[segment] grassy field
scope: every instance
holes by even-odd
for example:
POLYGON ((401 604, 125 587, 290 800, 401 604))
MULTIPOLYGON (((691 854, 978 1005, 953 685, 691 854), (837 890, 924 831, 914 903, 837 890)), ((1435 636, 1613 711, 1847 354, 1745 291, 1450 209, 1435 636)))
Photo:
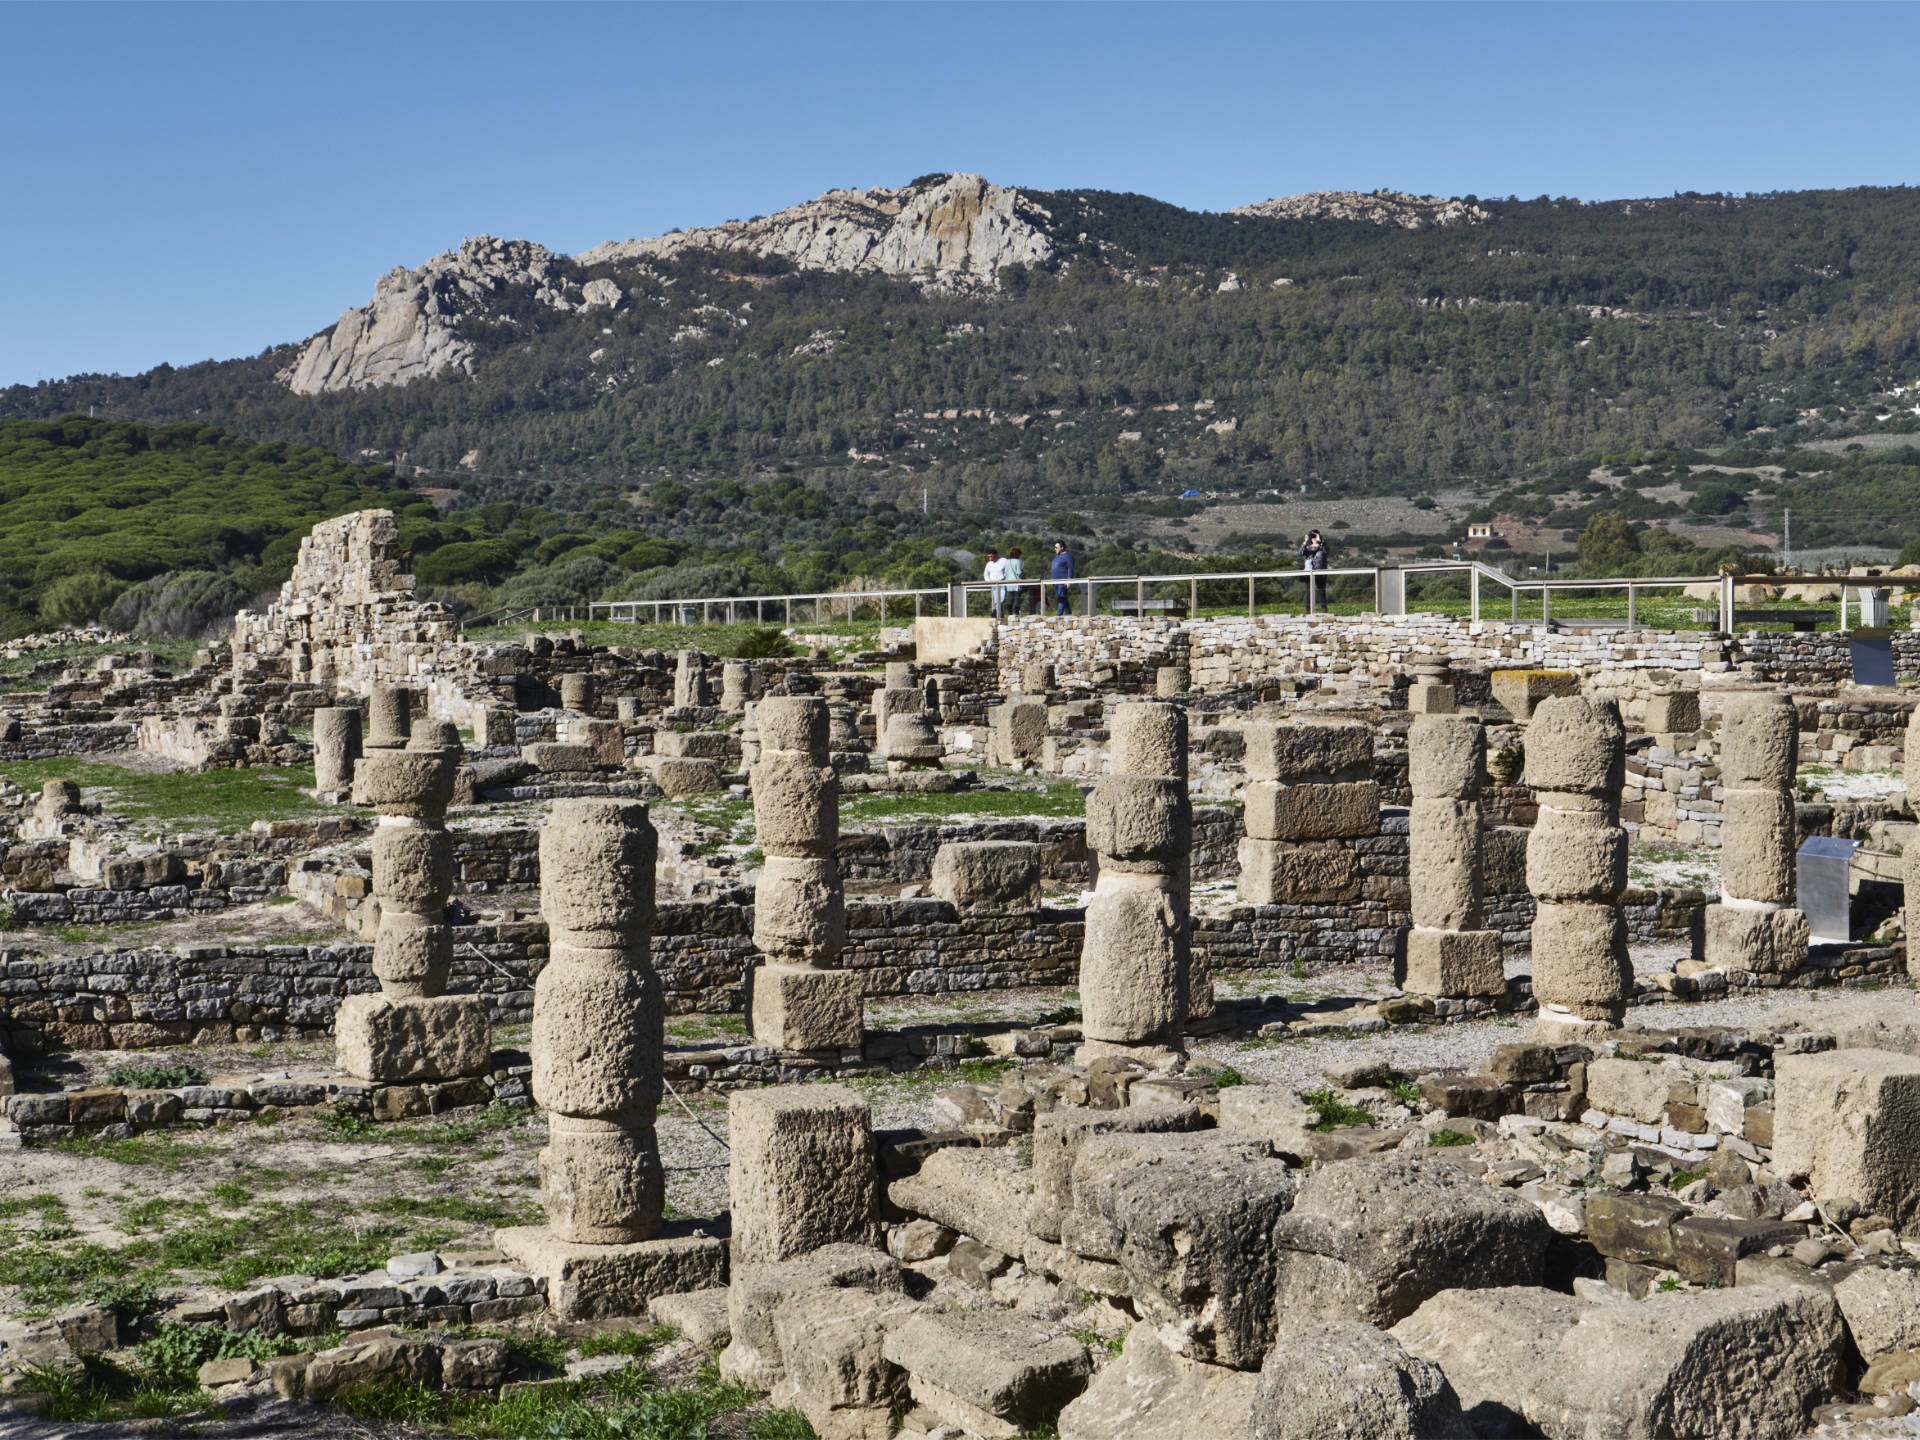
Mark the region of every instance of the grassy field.
POLYGON ((0 763, 0 776, 32 792, 50 779, 72 780, 81 786, 83 798, 98 799, 108 812, 124 817, 133 831, 148 834, 167 829, 208 828, 231 834, 249 829, 254 821, 349 813, 339 806, 323 805, 304 792, 314 784, 312 770, 299 767, 266 767, 212 771, 152 773, 67 756, 49 760, 0 763))

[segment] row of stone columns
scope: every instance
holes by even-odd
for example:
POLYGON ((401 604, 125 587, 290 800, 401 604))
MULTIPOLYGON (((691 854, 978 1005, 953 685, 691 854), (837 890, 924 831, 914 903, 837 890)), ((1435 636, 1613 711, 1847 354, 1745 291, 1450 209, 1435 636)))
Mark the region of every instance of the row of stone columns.
POLYGON ((1187 718, 1181 707, 1162 703, 1128 703, 1113 711, 1109 740, 1110 772, 1097 781, 1086 801, 1086 840, 1098 866, 1094 892, 1087 905, 1080 977, 1084 1059, 1114 1054, 1164 1065, 1181 1054, 1182 1032, 1188 1012, 1190 864, 1192 817, 1187 787, 1187 718))
POLYGON ((1336 903, 1356 898, 1360 891, 1359 865, 1352 842, 1379 832, 1380 796, 1373 774, 1373 739, 1370 727, 1356 723, 1283 724, 1269 721, 1244 727, 1247 782, 1242 798, 1246 836, 1239 846, 1239 896, 1245 903, 1266 905, 1336 903))

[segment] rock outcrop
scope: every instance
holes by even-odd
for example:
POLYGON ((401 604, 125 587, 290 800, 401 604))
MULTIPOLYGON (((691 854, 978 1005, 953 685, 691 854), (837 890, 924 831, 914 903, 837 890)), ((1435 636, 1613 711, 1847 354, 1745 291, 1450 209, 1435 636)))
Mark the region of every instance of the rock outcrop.
POLYGON ((1054 252, 1044 226, 1050 215, 1030 197, 972 174, 955 174, 897 189, 833 189, 815 200, 764 217, 683 231, 661 237, 605 243, 576 257, 585 265, 673 259, 686 250, 705 249, 785 257, 801 268, 869 272, 921 277, 945 289, 992 283, 1000 266, 1044 263, 1054 252))
POLYGON ((1462 200, 1385 191, 1370 192, 1331 191, 1276 198, 1232 209, 1226 213, 1282 219, 1329 219, 1367 222, 1379 225, 1394 225, 1411 230, 1459 224, 1476 224, 1493 219, 1491 212, 1462 200))

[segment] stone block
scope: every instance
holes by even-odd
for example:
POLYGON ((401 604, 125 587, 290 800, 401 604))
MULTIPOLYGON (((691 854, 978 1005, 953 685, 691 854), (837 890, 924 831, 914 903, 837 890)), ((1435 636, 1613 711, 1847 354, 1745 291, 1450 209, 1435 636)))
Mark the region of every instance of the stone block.
POLYGON ((1498 997, 1507 993, 1501 932, 1490 930, 1444 930, 1414 927, 1406 933, 1398 982, 1408 994, 1441 998, 1498 997))
POLYGON ((992 1430, 994 1437, 1015 1435, 1049 1420, 1084 1388, 1092 1372, 1091 1358, 1080 1341, 1050 1333, 1046 1325, 1015 1313, 947 1312, 923 1311, 886 1335, 884 1356, 913 1377, 913 1394, 949 1421, 974 1430, 976 1414, 1000 1421, 1005 1428, 992 1430), (955 1412, 939 1403, 949 1395, 971 1410, 955 1412))
POLYGON ((657 1323, 672 1326, 681 1336, 703 1352, 708 1352, 731 1339, 731 1327, 728 1312, 728 1289, 724 1285, 691 1291, 659 1296, 649 1304, 648 1317, 657 1323))
POLYGON ((1550 698, 1578 696, 1580 687, 1579 676, 1573 672, 1536 669, 1493 670, 1490 677, 1490 689, 1494 700, 1508 710, 1516 721, 1524 724, 1531 720, 1540 704, 1550 698))
POLYGON ((1357 858, 1349 847, 1337 841, 1294 844, 1243 837, 1238 846, 1239 875, 1237 896, 1247 904, 1264 905, 1330 904, 1358 899, 1361 879, 1357 858))
POLYGON ((594 751, 597 765, 607 768, 620 768, 627 763, 625 730, 617 720, 575 720, 567 727, 571 743, 587 745, 594 751))
POLYGON ((732 1254, 737 1265, 786 1260, 828 1244, 876 1245, 879 1237, 874 1143, 868 1104, 855 1091, 835 1083, 736 1091, 729 1098, 730 1146, 729 1187, 733 1217, 732 1254))
POLYGON ((1045 701, 1015 696, 990 711, 990 720, 994 762, 1002 765, 1038 760, 1042 754, 1049 724, 1045 701))
POLYGON ((754 1039, 786 1052, 859 1048, 864 1036, 863 991, 858 973, 770 961, 754 970, 750 1026, 754 1039))
POLYGON ((516 1227, 495 1231, 494 1244, 511 1262, 546 1279, 547 1305, 556 1320, 567 1322, 647 1314, 652 1301, 663 1295, 711 1288, 725 1282, 728 1256, 724 1242, 702 1232, 693 1222, 669 1222, 655 1238, 630 1244, 598 1245, 562 1241, 545 1227, 516 1227))
POLYGON ((1251 838, 1293 842, 1370 836, 1379 833, 1379 786, 1371 780, 1339 783, 1287 783, 1250 780, 1243 793, 1246 834, 1251 838))
POLYGON ((1624 730, 1615 701, 1571 695, 1540 701, 1525 734, 1525 783, 1534 789, 1617 799, 1624 785, 1624 730))
POLYGON ((1010 1255, 1022 1255, 1029 1237, 1027 1218, 1034 1205, 1032 1172, 1016 1167, 1010 1150, 947 1146, 927 1158, 916 1173, 891 1180, 886 1191, 892 1208, 931 1220, 1010 1255))
POLYGON ((1408 731, 1408 781, 1415 799, 1476 799, 1484 782, 1485 728, 1478 716, 1430 714, 1415 721, 1408 731))
POLYGON ((600 756, 594 747, 588 744, 544 741, 527 744, 522 747, 521 756, 541 774, 581 775, 593 772, 600 765, 600 756))
POLYGON ((1156 668, 1155 692, 1158 697, 1169 698, 1185 694, 1191 688, 1191 676, 1186 666, 1162 666, 1156 668))
POLYGON ((1670 1197, 1599 1189, 1589 1195, 1584 1212, 1589 1240, 1602 1255, 1626 1261, 1655 1264, 1671 1269, 1675 1260, 1672 1225, 1689 1213, 1687 1205, 1670 1197))
POLYGON ((1544 1006, 1557 1005, 1579 1017, 1599 1019, 1614 1018, 1633 992, 1633 972, 1627 949, 1625 923, 1617 908, 1608 904, 1546 902, 1538 904, 1532 930, 1534 996, 1544 1006))
POLYGON ((1041 853, 1038 844, 1013 841, 944 842, 935 853, 931 874, 931 892, 965 914, 981 911, 1033 910, 1041 902, 1041 853))
POLYGON ((1643 732, 1652 734, 1694 733, 1702 728, 1699 691, 1687 690, 1652 696, 1647 701, 1643 732))
POLYGON ((373 748, 370 743, 367 753, 355 764, 352 795, 353 802, 388 815, 416 818, 442 818, 452 798, 458 765, 456 757, 440 751, 411 751, 373 748))
POLYGON ((1855 1270, 1834 1286, 1834 1293, 1852 1337, 1861 1355, 1868 1358, 1892 1351, 1920 1349, 1920 1273, 1906 1269, 1868 1267, 1855 1270))
POLYGON ((807 755, 818 765, 829 764, 829 737, 830 719, 826 701, 819 696, 774 696, 757 703, 755 714, 763 755, 768 751, 789 751, 807 755))
POLYGON ((1902 1231, 1909 1231, 1920 1217, 1920 1057, 1873 1049, 1848 1049, 1819 1053, 1776 1056, 1773 1170, 1783 1177, 1806 1176, 1815 1196, 1824 1203, 1847 1197, 1870 1212, 1888 1216, 1902 1231))
POLYGON ((1594 1108, 1646 1124, 1661 1124, 1664 1120, 1673 1078, 1668 1068, 1661 1064, 1599 1056, 1588 1063, 1586 1071, 1588 1103, 1594 1108))
POLYGON ((1252 1440, 1342 1440, 1352 1436, 1371 1440, 1445 1440, 1477 1434, 1462 1415, 1457 1397, 1437 1363, 1410 1355, 1396 1340, 1371 1326, 1353 1321, 1333 1321, 1282 1337, 1264 1361, 1251 1406, 1252 1440))
POLYGON ((846 942, 846 925, 843 890, 836 861, 831 858, 802 858, 768 855, 755 888, 753 941, 771 962, 824 963, 840 953, 846 942))
POLYGON ((1719 902, 1704 907, 1702 955, 1707 965, 1732 971, 1772 974, 1793 974, 1806 962, 1810 944, 1810 926, 1804 911, 1719 902))
MULTIPOLYGON (((1073 1165, 1081 1146, 1092 1136, 1119 1133, 1168 1134, 1189 1132, 1201 1128, 1203 1116, 1196 1106, 1171 1104, 1095 1112, 1065 1107, 1036 1116, 1030 1177, 1034 1193, 1025 1223, 1034 1235, 1053 1242, 1060 1238, 1060 1216, 1071 1202, 1073 1165)), ((1230 1100, 1243 1101, 1238 1091, 1278 1091, 1279 1087, 1243 1086, 1221 1091, 1221 1124, 1226 1125, 1230 1100)), ((1240 1128, 1258 1130, 1268 1117, 1265 1110, 1248 1103, 1231 1112, 1249 1118, 1240 1128)), ((1284 1093, 1300 1106, 1289 1090, 1284 1093)))
POLYGON ((596 694, 595 676, 585 672, 570 672, 559 676, 558 688, 561 707, 568 711, 579 713, 591 713, 595 704, 596 694))
POLYGON ((781 1354, 783 1374, 771 1397, 776 1402, 796 1403, 820 1440, 892 1440, 894 1411, 906 1397, 906 1376, 882 1354, 885 1337, 920 1311, 920 1302, 898 1295, 836 1287, 806 1290, 782 1302, 774 1309, 774 1335, 781 1354))
POLYGON ((1750 787, 1784 789, 1792 787, 1797 769, 1799 724, 1791 698, 1780 692, 1734 694, 1726 697, 1722 728, 1720 764, 1721 782, 1730 790, 1750 787))
POLYGON ((1780 789, 1730 789, 1724 792, 1722 805, 1720 868, 1722 895, 1779 905, 1791 905, 1796 897, 1796 868, 1797 828, 1794 801, 1790 792, 1780 789))
POLYGON ((1186 778, 1188 728, 1185 710, 1175 705, 1153 702, 1130 702, 1117 705, 1110 716, 1109 750, 1112 774, 1186 778))
POLYGON ((737 760, 741 750, 740 740, 732 731, 712 730, 698 730, 686 731, 662 729, 655 732, 654 753, 661 756, 702 759, 718 762, 737 760))
POLYGON ((1416 681, 1408 686, 1406 697, 1407 710, 1414 715, 1450 715, 1454 713, 1457 701, 1455 689, 1452 685, 1438 682, 1422 682, 1416 681))
POLYGON ((351 995, 340 1003, 335 1024, 338 1063, 344 1072, 359 1079, 405 1084, 487 1074, 490 1051, 490 1010, 485 997, 472 995, 395 998, 379 994, 351 995))
POLYGON ((372 842, 374 893, 379 896, 383 911, 437 912, 445 907, 453 888, 453 836, 439 825, 399 823, 384 819, 376 827, 372 842))
POLYGON ((1415 926, 1449 930, 1473 930, 1480 927, 1483 906, 1480 835, 1482 826, 1479 803, 1469 800, 1414 797, 1409 814, 1409 879, 1411 919, 1415 926))
POLYGON ((1373 734, 1370 726, 1346 722, 1310 722, 1291 724, 1259 722, 1244 724, 1246 772, 1250 780, 1286 783, 1352 781, 1371 776, 1373 764, 1373 734))
POLYGON ((1184 780, 1123 774, 1100 776, 1086 800, 1086 844, 1101 855, 1103 864, 1120 869, 1144 867, 1160 870, 1178 863, 1190 853, 1192 842, 1191 806, 1184 780))
POLYGON ((590 948, 559 940, 551 942, 551 959, 536 979, 531 1040, 532 1092, 542 1108, 577 1116, 617 1117, 651 1112, 661 1098, 664 1003, 660 979, 649 963, 645 944, 632 949, 590 948))
POLYGON ((789 751, 778 751, 763 755, 750 772, 757 842, 765 854, 792 857, 831 858, 838 840, 840 786, 837 772, 830 766, 817 765, 806 755, 789 751))
POLYGON ((1495 1189, 1459 1167, 1418 1154, 1360 1158, 1314 1168, 1288 1213, 1277 1220, 1273 1233, 1278 1261, 1277 1315, 1283 1333, 1334 1320, 1361 1320, 1384 1327, 1409 1315, 1431 1296, 1446 1289, 1538 1284, 1552 1231, 1536 1207, 1512 1192, 1495 1189))
POLYGON ((1537 899, 1562 902, 1609 901, 1627 889, 1627 832, 1602 811, 1565 811, 1543 805, 1527 847, 1527 888, 1537 899))
POLYGON ((904 1295, 904 1278, 899 1264, 883 1252, 866 1246, 838 1243, 824 1246, 791 1261, 736 1265, 727 1292, 727 1326, 732 1339, 718 1361, 722 1375, 763 1390, 772 1390, 785 1379, 785 1363, 775 1326, 779 1310, 800 1296, 827 1290, 843 1289, 896 1298, 904 1295))
POLYGON ((1186 922, 1164 890, 1114 884, 1105 874, 1085 912, 1085 931, 1080 970, 1083 1033, 1088 1040, 1125 1044, 1174 1044, 1185 1020, 1189 974, 1189 942, 1186 922))
POLYGON ((666 797, 676 799, 718 791, 724 787, 719 767, 711 759, 664 756, 651 757, 648 768, 652 779, 666 797))
POLYGON ((1257 1378, 1255 1373, 1197 1362, 1167 1347, 1150 1323, 1132 1326, 1118 1357, 1103 1365, 1084 1392, 1063 1409, 1056 1429, 1061 1440, 1233 1440, 1250 1440, 1249 1424, 1257 1378))
POLYGON ((452 963, 452 933, 438 912, 428 916, 401 909, 381 910, 372 959, 372 969, 389 998, 419 998, 437 996, 445 987, 452 963))

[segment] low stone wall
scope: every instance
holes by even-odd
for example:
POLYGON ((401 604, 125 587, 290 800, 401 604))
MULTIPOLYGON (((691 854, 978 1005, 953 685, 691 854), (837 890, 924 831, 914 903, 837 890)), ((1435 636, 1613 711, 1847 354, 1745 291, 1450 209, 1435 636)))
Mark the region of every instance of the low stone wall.
POLYGON ((23 725, 18 739, 0 741, 0 762, 37 760, 127 750, 135 746, 137 731, 135 725, 117 722, 23 725))

